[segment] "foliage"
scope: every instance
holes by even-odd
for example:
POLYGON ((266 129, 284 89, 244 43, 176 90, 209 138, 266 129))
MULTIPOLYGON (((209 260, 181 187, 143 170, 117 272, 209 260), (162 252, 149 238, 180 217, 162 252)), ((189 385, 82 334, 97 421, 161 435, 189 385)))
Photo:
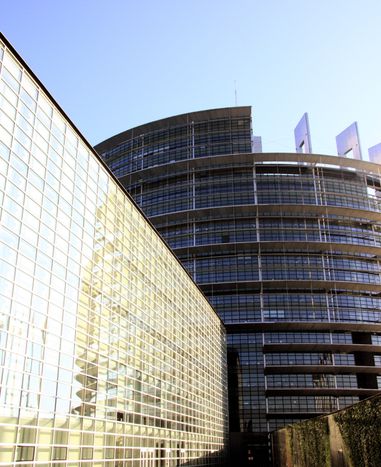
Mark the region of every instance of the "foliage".
POLYGON ((340 429, 341 434, 351 458, 353 465, 367 467, 377 467, 381 466, 381 398, 377 397, 362 402, 347 409, 334 414, 334 419, 340 429))
POLYGON ((328 422, 326 417, 325 417, 294 425, 288 428, 290 430, 291 448, 293 463, 299 467, 319 467, 330 466, 330 454, 329 435, 328 422))
POLYGON ((331 415, 314 419, 288 426, 278 432, 279 436, 284 430, 285 434, 282 442, 278 443, 277 450, 280 461, 275 465, 293 467, 329 467, 333 461, 335 466, 338 461, 335 453, 340 449, 344 458, 340 463, 344 461, 344 465, 356 467, 381 467, 381 395, 377 395, 331 415), (340 432, 342 440, 338 441, 337 434, 337 427, 340 432), (331 449, 333 449, 333 457, 331 460, 331 449), (331 434, 330 431, 334 426, 334 430, 331 434))

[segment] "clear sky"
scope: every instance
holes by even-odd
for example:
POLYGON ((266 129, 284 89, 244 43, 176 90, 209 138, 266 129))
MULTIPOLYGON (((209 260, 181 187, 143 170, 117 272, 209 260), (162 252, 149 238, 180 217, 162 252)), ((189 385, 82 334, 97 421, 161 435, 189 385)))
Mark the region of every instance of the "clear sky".
POLYGON ((117 133, 143 123, 186 112, 235 105, 235 81, 238 105, 252 105, 254 134, 263 136, 263 151, 294 151, 293 129, 305 111, 309 113, 314 153, 336 153, 335 136, 354 121, 358 121, 363 154, 367 159, 367 148, 381 142, 381 0, 28 0, 0 0, 0 28, 91 144, 95 144, 117 133))

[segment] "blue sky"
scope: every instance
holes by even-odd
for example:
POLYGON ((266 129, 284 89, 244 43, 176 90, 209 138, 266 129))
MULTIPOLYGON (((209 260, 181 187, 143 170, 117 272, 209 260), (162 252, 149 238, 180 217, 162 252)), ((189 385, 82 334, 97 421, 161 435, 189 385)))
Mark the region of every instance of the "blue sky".
POLYGON ((293 129, 304 112, 309 112, 313 151, 317 153, 336 153, 335 136, 354 121, 358 121, 363 154, 367 159, 367 148, 381 142, 381 0, 107 0, 0 0, 0 29, 24 58, 83 134, 93 144, 131 127, 157 119, 191 111, 235 105, 235 81, 238 105, 252 105, 254 133, 263 137, 263 151, 294 151, 293 129))

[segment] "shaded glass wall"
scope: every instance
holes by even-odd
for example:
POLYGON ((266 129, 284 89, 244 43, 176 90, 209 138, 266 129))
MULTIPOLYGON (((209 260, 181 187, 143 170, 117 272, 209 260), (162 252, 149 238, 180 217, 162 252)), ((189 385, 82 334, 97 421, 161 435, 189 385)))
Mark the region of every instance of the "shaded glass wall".
MULTIPOLYGON (((231 154, 208 148, 208 152, 169 163, 163 160, 154 165, 143 160, 150 147, 145 147, 140 170, 124 171, 120 179, 198 283, 225 323, 228 335, 230 431, 241 439, 242 465, 250 458, 260 463, 258 449, 260 443, 267 443, 267 432, 289 423, 344 407, 380 390, 381 289, 380 264, 381 205, 380 196, 381 167, 375 164, 337 157, 307 154, 249 153, 245 145, 251 138, 250 111, 245 107, 205 111, 190 114, 188 120, 204 122, 209 119, 210 133, 217 122, 226 129, 225 139, 229 140, 235 124, 241 127, 242 150, 231 154)), ((119 163, 112 157, 119 152, 120 161, 127 161, 132 156, 126 145, 141 132, 146 139, 162 125, 176 129, 189 124, 183 115, 135 128, 103 142, 97 148, 106 162, 119 163)), ((193 153, 192 142, 189 138, 188 155, 193 153)))

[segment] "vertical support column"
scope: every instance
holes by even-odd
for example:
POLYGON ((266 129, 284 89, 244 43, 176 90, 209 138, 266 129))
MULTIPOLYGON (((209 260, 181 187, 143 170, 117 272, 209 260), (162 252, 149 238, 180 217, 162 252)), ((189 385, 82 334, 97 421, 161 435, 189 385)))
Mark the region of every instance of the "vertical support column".
POLYGON ((143 164, 144 156, 144 135, 145 134, 141 135, 141 150, 140 167, 139 166, 138 170, 142 170, 144 167, 144 162, 143 164))
POLYGON ((316 178, 315 167, 312 167, 312 175, 314 188, 315 200, 315 204, 317 205, 319 204, 318 199, 317 183, 316 178))
POLYGON ((192 174, 192 182, 193 186, 192 191, 192 207, 193 211, 192 220, 193 240, 193 246, 196 246, 196 230, 195 226, 196 222, 195 219, 194 214, 196 207, 195 196, 196 198, 196 191, 195 187, 196 179, 194 169, 193 167, 192 174))
POLYGON ((253 179, 253 201, 254 205, 258 205, 257 189, 256 176, 256 170, 255 163, 253 160, 253 167, 252 171, 253 179))
POLYGON ((192 185, 192 209, 195 210, 196 208, 196 180, 194 168, 193 167, 191 174, 192 172, 192 177, 191 181, 192 185))
MULTIPOLYGON (((331 322, 332 318, 331 317, 331 308, 330 303, 327 292, 325 292, 326 301, 327 311, 328 322, 331 322)), ((330 343, 333 343, 332 338, 332 332, 330 332, 330 343)), ((335 318, 335 317, 336 316, 332 317, 335 318)), ((334 320, 335 322, 335 319, 334 320)))
MULTIPOLYGON (((195 220, 194 215, 196 207, 196 186, 195 188, 196 181, 195 172, 194 167, 191 172, 189 170, 188 173, 191 173, 192 193, 192 215, 193 237, 193 245, 196 245, 196 243, 195 220)), ((197 274, 196 268, 197 264, 197 263, 195 258, 193 258, 193 272, 194 270, 193 277, 196 282, 197 274)))
POLYGON ((191 149, 192 159, 196 158, 195 157, 195 142, 194 127, 194 123, 192 120, 191 125, 191 149))

